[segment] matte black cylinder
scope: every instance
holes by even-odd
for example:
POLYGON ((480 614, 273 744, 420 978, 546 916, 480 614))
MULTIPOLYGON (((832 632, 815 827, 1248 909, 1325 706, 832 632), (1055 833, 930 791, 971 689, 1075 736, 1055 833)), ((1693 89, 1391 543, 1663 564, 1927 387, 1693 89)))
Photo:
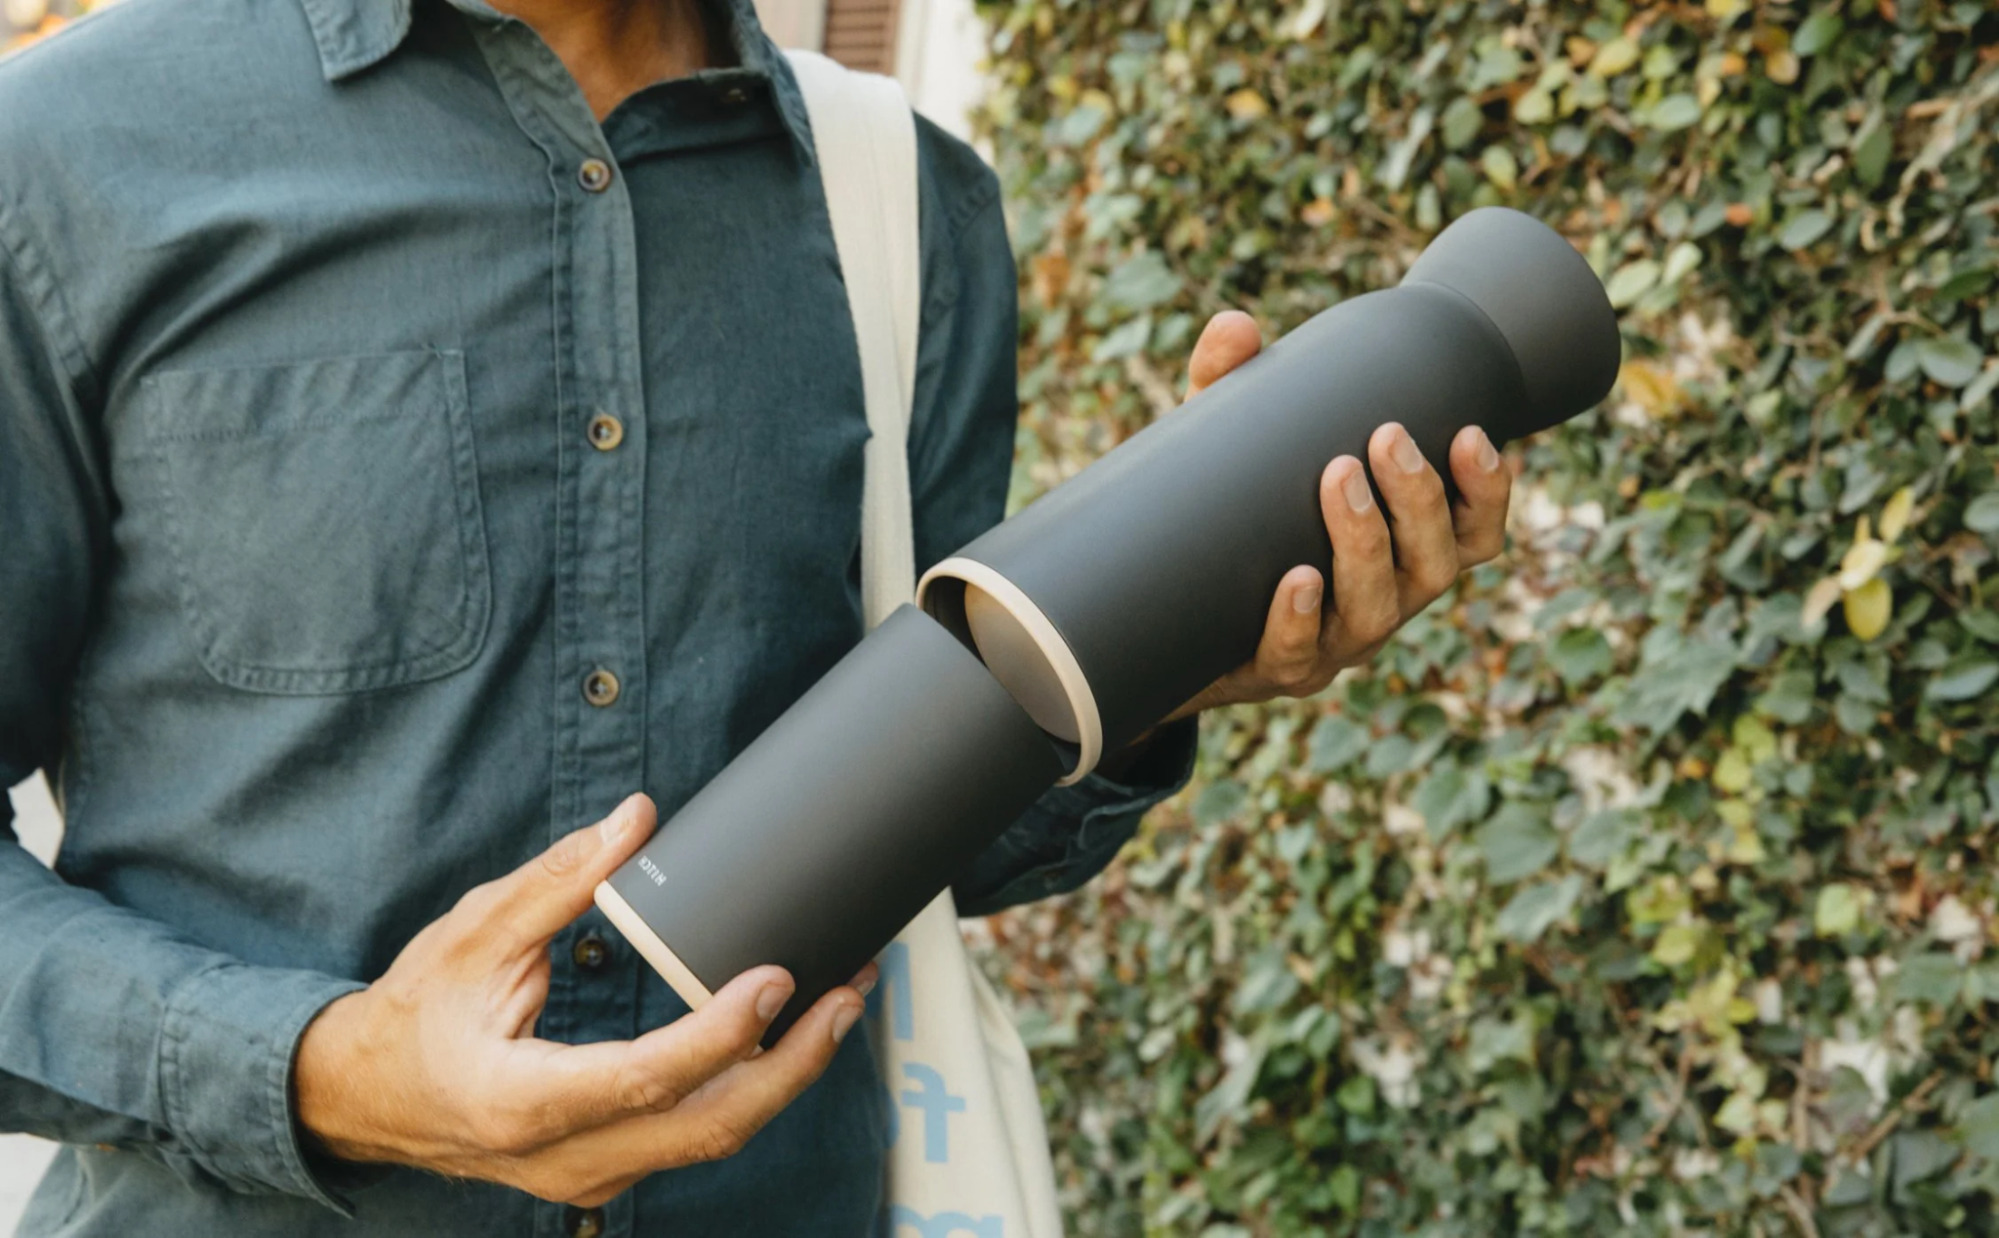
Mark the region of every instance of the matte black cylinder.
POLYGON ((692 1005, 753 966, 777 963, 792 972, 798 990, 771 1029, 773 1040, 817 999, 850 979, 1055 782, 1063 766, 1050 742, 961 641, 911 605, 895 611, 687 804, 607 884, 616 896, 598 902, 692 1005))
MULTIPOLYGON (((926 579, 921 603, 953 630, 968 631, 967 595, 987 586, 1038 612, 1086 688, 1100 743, 1084 740, 1082 751, 1115 752, 1255 651, 1275 588, 1285 572, 1301 563, 1328 571, 1332 551, 1318 502, 1319 474, 1338 455, 1366 456, 1367 439, 1383 423, 1400 421, 1448 481, 1448 446, 1461 428, 1477 424, 1497 443, 1535 432, 1582 411, 1606 395, 1618 371, 1620 344, 1614 314, 1593 271, 1568 243, 1531 217, 1496 207, 1468 214, 1440 235, 1397 288, 1352 299, 1320 314, 1017 515, 966 546, 926 579)), ((994 664, 1024 700, 1039 695, 994 664)))

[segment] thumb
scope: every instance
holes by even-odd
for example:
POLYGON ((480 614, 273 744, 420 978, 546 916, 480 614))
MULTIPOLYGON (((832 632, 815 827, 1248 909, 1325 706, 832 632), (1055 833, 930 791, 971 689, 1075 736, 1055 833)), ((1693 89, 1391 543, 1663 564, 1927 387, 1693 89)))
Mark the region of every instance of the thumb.
POLYGON ((656 809, 649 797, 639 792, 627 798, 601 822, 572 832, 533 860, 493 883, 490 898, 483 900, 494 922, 489 926, 496 936, 518 949, 537 949, 592 906, 594 888, 636 852, 656 827, 656 809))
POLYGON ((1258 354, 1261 347, 1261 334, 1254 318, 1241 310, 1226 310, 1211 318, 1195 345, 1190 362, 1187 398, 1192 398, 1233 370, 1258 354))

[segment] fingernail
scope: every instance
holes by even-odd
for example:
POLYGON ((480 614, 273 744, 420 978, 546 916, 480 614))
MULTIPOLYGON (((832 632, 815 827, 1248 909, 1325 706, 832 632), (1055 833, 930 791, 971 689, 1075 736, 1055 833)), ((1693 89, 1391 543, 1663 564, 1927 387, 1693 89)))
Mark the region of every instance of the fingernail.
POLYGON ((1355 468, 1342 485, 1343 492, 1351 510, 1357 514, 1366 513, 1373 505, 1371 488, 1363 469, 1355 468))
POLYGON ((858 1004, 848 1003, 842 1005, 834 1015, 832 1029, 834 1044, 842 1042, 861 1014, 861 1009, 858 1004))
POLYGON ((783 982, 773 982, 765 986, 759 994, 756 1004, 756 1013, 763 1022, 768 1023, 775 1018, 791 995, 794 986, 783 982))
POLYGON ((1494 470, 1499 463, 1499 455, 1487 435, 1480 429, 1475 429, 1479 439, 1475 452, 1475 459, 1480 469, 1487 472, 1494 470))
POLYGON ((874 972, 866 975, 853 986, 864 999, 871 994, 878 984, 879 972, 874 972))
POLYGON ((1309 614, 1318 609, 1322 598, 1323 586, 1318 581, 1297 589, 1293 596, 1294 611, 1299 614, 1309 614))
POLYGON ((1398 426, 1395 432, 1391 448, 1391 454, 1398 467, 1406 473, 1416 473, 1424 466, 1424 459, 1421 451, 1406 430, 1398 426))

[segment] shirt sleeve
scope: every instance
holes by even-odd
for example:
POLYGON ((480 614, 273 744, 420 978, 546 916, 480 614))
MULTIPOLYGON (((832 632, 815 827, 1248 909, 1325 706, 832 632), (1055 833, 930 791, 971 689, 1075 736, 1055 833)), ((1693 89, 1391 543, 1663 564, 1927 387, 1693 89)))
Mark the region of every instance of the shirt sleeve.
MULTIPOLYGON (((933 565, 998 522, 1005 512, 1017 420, 1018 280, 995 177, 969 148, 919 120, 925 175, 923 211, 925 300, 909 451, 918 571, 933 565)), ((1103 869, 1135 832, 1147 809, 1181 789, 1191 773, 1197 724, 1190 718, 1161 729, 1116 779, 1094 773, 1073 786, 1053 789, 986 851, 954 889, 961 914, 982 916, 1016 904, 1078 888, 1103 869)))
MULTIPOLYGON (((291 1065, 302 1029, 329 1001, 362 985, 311 972, 248 966, 61 879, 19 846, 10 803, 0 794, 0 1128, 73 1143, 110 1144, 153 1157, 187 1179, 246 1192, 284 1192, 342 1207, 306 1167, 291 1098, 291 1065)), ((0 201, 0 789, 60 763, 67 748, 65 709, 106 557, 111 506, 101 439, 88 420, 95 384, 76 333, 68 328, 58 284, 9 230, 7 207, 0 201)))

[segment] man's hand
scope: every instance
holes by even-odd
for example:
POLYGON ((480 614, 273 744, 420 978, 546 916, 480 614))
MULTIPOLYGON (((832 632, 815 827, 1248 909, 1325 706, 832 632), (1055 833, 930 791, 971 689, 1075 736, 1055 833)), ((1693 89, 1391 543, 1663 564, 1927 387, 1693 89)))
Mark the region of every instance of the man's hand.
MULTIPOLYGON (((1369 459, 1387 511, 1375 502, 1362 462, 1348 455, 1332 460, 1320 478, 1320 501, 1332 547, 1332 607, 1322 607, 1326 585, 1317 569, 1299 564, 1280 579, 1255 658, 1224 676, 1171 716, 1177 718, 1220 705, 1315 694, 1327 686, 1341 669, 1369 660, 1401 625, 1447 590, 1462 570, 1490 560, 1502 550, 1511 476, 1485 434, 1475 426, 1464 429, 1451 444, 1450 464, 1460 497, 1454 507, 1447 502, 1441 479, 1400 424, 1381 426, 1369 439, 1369 459)), ((1227 311, 1212 318, 1196 345, 1190 367, 1190 398, 1257 354, 1262 340, 1254 319, 1240 311, 1227 311)))
MULTIPOLYGON (((758 1054, 759 1040, 794 988, 783 969, 763 966, 737 977, 697 1012, 633 1041, 569 1047, 531 1037, 548 992, 550 939, 591 905, 593 888, 638 849, 656 825, 655 808, 644 795, 634 795, 601 824, 577 831, 519 870, 467 893, 451 912, 419 933, 374 986, 331 1003, 302 1037, 295 1072, 299 1119, 327 1150, 343 1159, 408 1164, 447 1175, 502 1183, 551 1201, 590 1207, 610 1199, 653 1171, 732 1155, 821 1074, 862 1009, 863 991, 842 987, 825 996, 767 1053, 758 1054)), ((856 980, 863 990, 873 984, 873 964, 856 980)))

